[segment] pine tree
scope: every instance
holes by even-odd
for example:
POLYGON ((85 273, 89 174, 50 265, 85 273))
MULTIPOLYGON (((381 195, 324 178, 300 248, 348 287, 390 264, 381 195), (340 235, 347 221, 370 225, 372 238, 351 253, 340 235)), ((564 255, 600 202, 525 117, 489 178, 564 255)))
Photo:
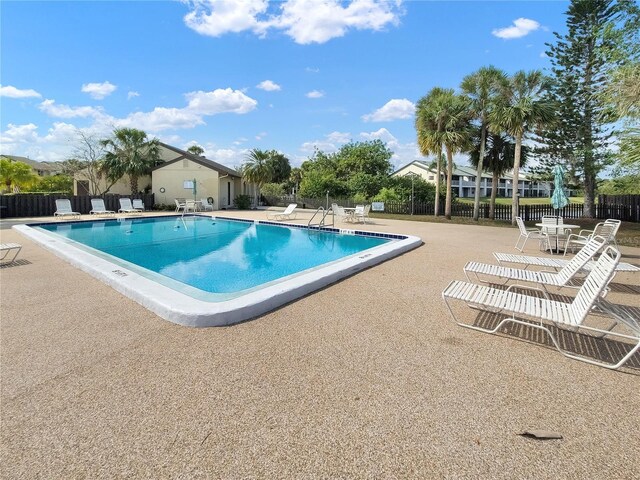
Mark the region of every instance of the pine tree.
POLYGON ((609 114, 601 94, 607 85, 609 72, 629 61, 636 55, 635 32, 628 26, 637 20, 637 8, 631 0, 573 0, 567 11, 567 34, 555 33, 556 43, 547 45, 552 67, 552 85, 547 93, 548 100, 555 104, 556 121, 540 132, 542 168, 549 168, 558 163, 564 164, 572 178, 582 184, 584 191, 584 217, 595 217, 595 193, 597 176, 611 161, 612 157, 610 149, 614 132, 612 122, 614 118, 609 114))

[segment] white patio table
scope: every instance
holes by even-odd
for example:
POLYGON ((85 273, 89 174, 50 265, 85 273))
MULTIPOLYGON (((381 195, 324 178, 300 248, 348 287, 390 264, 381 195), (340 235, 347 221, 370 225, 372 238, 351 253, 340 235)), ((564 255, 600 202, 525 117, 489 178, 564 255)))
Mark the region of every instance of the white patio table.
POLYGON ((560 224, 554 225, 546 223, 536 223, 535 225, 542 228, 545 233, 550 236, 554 236, 556 241, 556 245, 555 250, 551 249, 555 253, 559 253, 559 242, 558 240, 560 235, 559 231, 578 229, 581 227, 579 225, 562 223, 560 224))

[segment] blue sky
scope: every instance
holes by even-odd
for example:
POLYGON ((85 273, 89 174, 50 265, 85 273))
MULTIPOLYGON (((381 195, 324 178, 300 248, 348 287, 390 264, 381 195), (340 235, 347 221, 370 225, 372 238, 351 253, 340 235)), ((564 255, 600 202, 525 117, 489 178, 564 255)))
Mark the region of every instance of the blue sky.
POLYGON ((553 31, 565 32, 566 1, 476 1, 472 2, 291 0, 276 3, 259 0, 220 1, 102 2, 1 2, 0 153, 27 156, 38 161, 61 161, 72 156, 77 129, 106 138, 114 127, 136 127, 168 143, 184 149, 195 143, 205 148, 205 156, 231 167, 240 167, 249 148, 276 149, 286 154, 295 167, 311 155, 315 147, 330 153, 347 141, 384 140, 393 152, 395 168, 420 157, 416 147, 413 104, 435 86, 457 88, 464 76, 490 63, 511 73, 521 69, 546 69, 545 42, 554 42, 553 31))

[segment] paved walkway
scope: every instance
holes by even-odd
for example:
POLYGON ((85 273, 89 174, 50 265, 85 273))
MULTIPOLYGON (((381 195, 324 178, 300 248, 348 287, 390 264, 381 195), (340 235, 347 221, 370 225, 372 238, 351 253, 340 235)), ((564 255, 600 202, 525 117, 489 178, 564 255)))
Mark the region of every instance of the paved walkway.
MULTIPOLYGON (((640 357, 624 372, 613 372, 564 358, 540 335, 491 336, 456 327, 449 317, 439 294, 451 279, 463 279, 462 267, 469 259, 492 261, 492 251, 513 252, 517 229, 379 220, 367 229, 419 235, 424 246, 351 277, 254 320, 227 328, 192 329, 171 324, 11 230, 0 230, 1 242, 22 242, 21 263, 0 269, 0 341, 1 405, 0 478, 534 478, 618 479, 639 477, 640 357), (517 435, 532 428, 561 432, 563 440, 535 441, 517 435)), ((640 307, 640 276, 617 275, 610 300, 640 307)), ((622 248, 625 261, 640 265, 640 249, 622 248)), ((229 212, 225 215, 266 218, 265 212, 229 212)), ((592 348, 573 335, 577 348, 592 348)), ((532 241, 524 253, 539 253, 532 241)), ((467 319, 473 321, 478 312, 467 309, 467 319)))

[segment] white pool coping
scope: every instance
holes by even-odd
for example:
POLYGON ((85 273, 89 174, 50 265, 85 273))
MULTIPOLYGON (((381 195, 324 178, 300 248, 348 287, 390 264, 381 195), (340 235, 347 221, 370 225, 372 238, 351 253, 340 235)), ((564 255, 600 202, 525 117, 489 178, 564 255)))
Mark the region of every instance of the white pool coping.
MULTIPOLYGON (((184 326, 197 327, 226 326, 254 318, 363 270, 418 247, 423 241, 415 236, 364 231, 359 233, 367 235, 397 236, 403 237, 338 261, 316 267, 310 270, 268 285, 232 299, 214 302, 197 299, 161 284, 134 271, 80 249, 71 243, 60 240, 28 225, 14 225, 14 229, 61 258, 105 283, 168 321, 184 326)), ((287 227, 304 228, 299 225, 280 224, 287 227)), ((274 225, 274 223, 255 220, 255 223, 274 225)), ((358 232, 350 229, 349 234, 358 232)), ((225 216, 224 220, 233 220, 225 216)))

